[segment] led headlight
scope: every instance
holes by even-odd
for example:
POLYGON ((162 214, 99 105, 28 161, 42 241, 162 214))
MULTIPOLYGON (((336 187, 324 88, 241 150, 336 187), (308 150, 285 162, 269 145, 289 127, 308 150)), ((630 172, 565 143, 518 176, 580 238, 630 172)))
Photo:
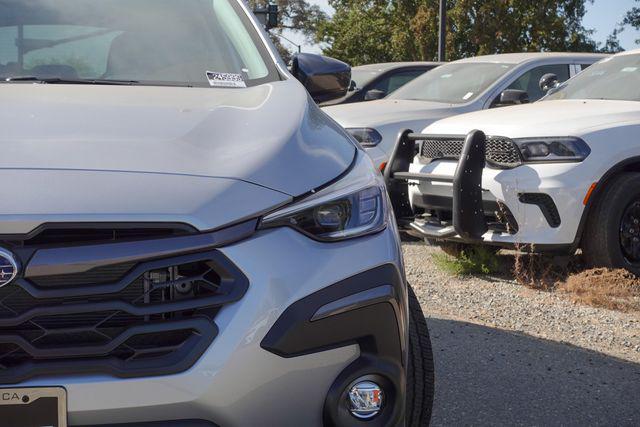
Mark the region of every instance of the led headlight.
POLYGON ((387 198, 384 185, 381 176, 375 172, 371 165, 371 160, 363 158, 364 154, 359 154, 359 159, 348 174, 337 182, 298 202, 263 218, 260 228, 291 227, 317 240, 326 241, 335 241, 358 237, 381 231, 386 227, 388 218, 387 207, 387 198))
POLYGON ((382 140, 381 134, 376 130, 372 128, 346 128, 347 132, 353 136, 363 147, 368 147, 368 148, 377 146, 382 140))
POLYGON ((590 148, 582 139, 571 137, 546 137, 544 138, 530 138, 514 139, 522 155, 525 162, 579 162, 584 160, 591 152, 590 148))

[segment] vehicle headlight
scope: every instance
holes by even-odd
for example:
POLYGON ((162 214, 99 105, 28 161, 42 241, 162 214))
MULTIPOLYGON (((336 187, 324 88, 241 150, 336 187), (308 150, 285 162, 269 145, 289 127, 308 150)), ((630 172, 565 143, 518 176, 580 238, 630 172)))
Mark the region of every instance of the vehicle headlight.
POLYGON ((528 138, 514 139, 522 155, 525 162, 576 162, 583 161, 591 152, 590 148, 582 139, 571 137, 546 137, 544 138, 528 138))
POLYGON ((373 168, 370 159, 359 153, 355 164, 349 173, 338 181, 296 203, 264 217, 259 228, 291 227, 314 239, 322 241, 338 241, 362 236, 378 232, 386 228, 388 217, 388 201, 382 177, 373 168))
POLYGON ((376 129, 370 128, 347 128, 346 131, 354 137, 363 147, 368 148, 374 147, 378 145, 382 140, 382 136, 376 129))

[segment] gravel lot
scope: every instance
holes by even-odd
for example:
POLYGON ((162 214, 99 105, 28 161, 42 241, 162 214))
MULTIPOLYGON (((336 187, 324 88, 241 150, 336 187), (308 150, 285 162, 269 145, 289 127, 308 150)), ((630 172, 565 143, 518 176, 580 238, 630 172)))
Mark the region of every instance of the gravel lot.
POLYGON ((420 243, 404 243, 404 252, 408 281, 412 283, 421 302, 426 315, 443 319, 460 320, 506 330, 521 332, 531 336, 569 344, 640 364, 640 313, 624 313, 574 304, 567 296, 550 292, 532 290, 505 279, 472 277, 461 278, 453 277, 437 269, 431 261, 431 255, 439 249, 420 243))
POLYGON ((432 425, 577 425, 640 425, 640 314, 623 313, 574 304, 564 295, 528 289, 510 280, 478 277, 456 278, 438 270, 431 261, 431 255, 439 249, 420 243, 404 243, 404 251, 407 275, 421 302, 429 324, 433 346, 436 371, 436 390, 432 425))

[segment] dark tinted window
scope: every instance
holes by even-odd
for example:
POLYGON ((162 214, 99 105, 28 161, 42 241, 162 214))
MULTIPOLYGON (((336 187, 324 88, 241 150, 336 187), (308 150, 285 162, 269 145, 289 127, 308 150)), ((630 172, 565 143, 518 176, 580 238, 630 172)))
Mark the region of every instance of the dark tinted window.
POLYGON ((538 67, 526 72, 513 83, 509 87, 509 89, 516 89, 528 92, 530 103, 538 100, 544 96, 543 91, 539 88, 539 83, 542 76, 548 73, 552 73, 557 75, 559 82, 563 82, 569 79, 569 64, 563 64, 559 65, 546 65, 538 67))
POLYGON ((388 94, 398 89, 422 74, 426 71, 422 70, 408 70, 406 71, 398 71, 386 76, 374 84, 373 89, 380 90, 388 94))

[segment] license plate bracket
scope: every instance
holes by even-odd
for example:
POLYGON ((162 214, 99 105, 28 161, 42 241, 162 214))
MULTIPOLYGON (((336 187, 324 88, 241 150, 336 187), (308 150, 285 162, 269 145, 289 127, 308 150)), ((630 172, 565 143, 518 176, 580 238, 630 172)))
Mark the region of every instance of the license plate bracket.
POLYGON ((47 387, 45 388, 6 388, 0 389, 0 419, 4 425, 9 425, 13 427, 67 427, 67 394, 65 389, 61 387, 47 387))

